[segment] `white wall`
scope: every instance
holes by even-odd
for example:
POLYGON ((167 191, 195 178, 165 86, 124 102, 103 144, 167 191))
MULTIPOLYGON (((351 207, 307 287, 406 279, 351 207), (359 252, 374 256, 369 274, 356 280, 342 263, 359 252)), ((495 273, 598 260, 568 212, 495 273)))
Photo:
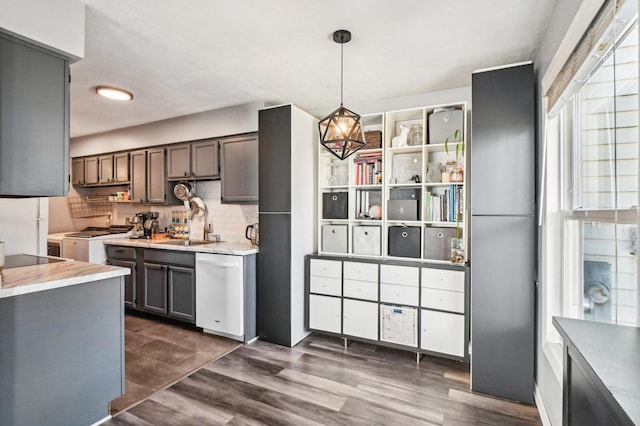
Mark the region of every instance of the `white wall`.
POLYGON ((115 151, 133 149, 165 144, 258 131, 258 110, 266 105, 261 102, 256 102, 188 115, 141 125, 82 137, 72 138, 70 146, 70 156, 75 157, 115 151))
POLYGON ((84 57, 85 41, 85 5, 78 0, 0 0, 0 28, 9 33, 43 46, 56 50, 73 59, 79 59, 84 57))
MULTIPOLYGON (((361 115, 399 110, 429 106, 434 106, 468 101, 468 110, 472 109, 471 102, 471 86, 461 87, 438 91, 421 93, 402 97, 382 99, 363 103, 351 103, 345 106, 361 115)), ((313 110, 309 112, 316 117, 321 118, 332 112, 339 105, 335 105, 333 109, 313 110)), ((471 79, 469 75, 469 84, 471 79)))

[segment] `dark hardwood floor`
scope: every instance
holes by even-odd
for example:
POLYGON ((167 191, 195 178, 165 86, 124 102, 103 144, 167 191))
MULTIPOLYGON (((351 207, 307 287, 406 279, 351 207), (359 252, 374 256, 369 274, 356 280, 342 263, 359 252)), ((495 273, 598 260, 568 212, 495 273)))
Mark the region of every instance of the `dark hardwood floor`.
POLYGON ((469 392, 469 365, 434 357, 424 356, 418 365, 415 361, 415 354, 354 342, 345 350, 341 339, 312 335, 292 349, 259 341, 240 348, 209 364, 170 387, 153 395, 147 400, 110 420, 108 425, 309 425, 540 425, 537 408, 469 392))
POLYGON ((241 343, 225 338, 203 333, 195 328, 165 322, 153 317, 125 314, 125 394, 110 403, 110 413, 114 415, 139 403, 159 391, 187 376, 206 364, 239 347, 241 343))

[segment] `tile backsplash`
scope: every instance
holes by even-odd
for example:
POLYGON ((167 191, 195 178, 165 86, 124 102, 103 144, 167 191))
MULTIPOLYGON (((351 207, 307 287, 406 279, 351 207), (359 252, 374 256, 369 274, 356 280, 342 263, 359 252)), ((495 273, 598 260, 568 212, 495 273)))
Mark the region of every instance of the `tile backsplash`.
MULTIPOLYGON (((205 224, 212 224, 212 234, 220 234, 223 241, 245 241, 245 227, 258 221, 258 205, 221 204, 221 181, 215 181, 197 181, 195 187, 195 192, 205 203, 207 211, 203 217, 195 217, 190 223, 190 239, 203 239, 205 224)), ((138 212, 145 211, 156 211, 160 213, 159 224, 161 228, 169 228, 171 223, 172 211, 187 211, 183 205, 164 206, 133 204, 121 203, 123 204, 114 204, 112 222, 118 224, 124 223, 126 218, 138 212)))
MULTIPOLYGON (((207 211, 203 217, 195 217, 190 224, 190 239, 202 239, 204 235, 204 228, 206 224, 211 224, 213 234, 220 234, 223 241, 245 241, 245 227, 258 221, 258 205, 221 204, 221 181, 216 181, 197 181, 195 187, 196 193, 205 203, 207 211)), ((67 206, 66 197, 56 197, 50 199, 50 220, 49 233, 76 231, 81 230, 88 226, 107 226, 107 217, 88 219, 77 219, 70 216, 67 206)), ((138 212, 145 211, 156 211, 160 213, 159 224, 161 228, 170 228, 172 211, 187 211, 183 205, 163 206, 125 203, 113 203, 111 224, 125 224, 126 218, 138 212)), ((79 196, 74 189, 70 192, 70 196, 79 196)))

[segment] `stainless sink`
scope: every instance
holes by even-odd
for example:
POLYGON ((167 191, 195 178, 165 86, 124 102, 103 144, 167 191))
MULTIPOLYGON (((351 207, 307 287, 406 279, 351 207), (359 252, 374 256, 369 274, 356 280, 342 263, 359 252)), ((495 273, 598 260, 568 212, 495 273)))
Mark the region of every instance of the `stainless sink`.
POLYGON ((163 244, 177 246, 193 246, 209 244, 217 243, 223 241, 207 241, 185 240, 171 240, 169 241, 159 242, 159 244, 163 244))

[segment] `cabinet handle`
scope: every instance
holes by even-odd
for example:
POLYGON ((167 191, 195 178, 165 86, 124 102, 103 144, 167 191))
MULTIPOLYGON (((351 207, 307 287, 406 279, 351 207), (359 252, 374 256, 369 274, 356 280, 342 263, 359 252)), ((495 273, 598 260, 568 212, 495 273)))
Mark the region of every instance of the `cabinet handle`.
POLYGON ((192 173, 192 177, 196 177, 197 174, 196 173, 192 173))
POLYGON ((188 174, 185 170, 184 175, 186 177, 188 177, 188 174))
POLYGON ((125 251, 122 249, 116 249, 115 252, 118 253, 122 253, 125 251))

